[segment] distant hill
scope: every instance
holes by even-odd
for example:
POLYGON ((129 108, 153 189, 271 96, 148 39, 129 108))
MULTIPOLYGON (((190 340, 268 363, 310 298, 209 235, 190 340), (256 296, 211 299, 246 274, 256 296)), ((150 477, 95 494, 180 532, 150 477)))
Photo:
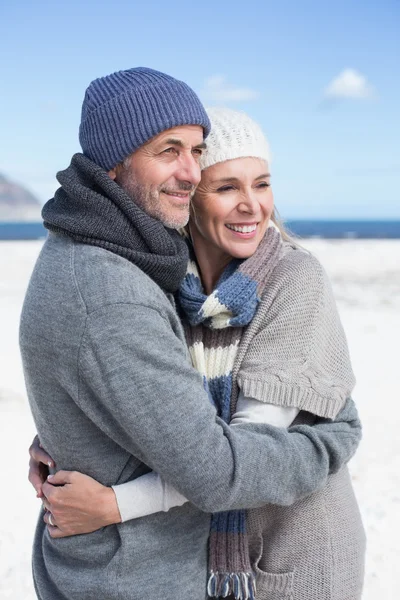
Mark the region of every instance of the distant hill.
POLYGON ((9 180, 5 176, 0 173, 0 221, 36 221, 41 220, 40 211, 41 213, 41 204, 37 198, 30 192, 20 185, 9 180))

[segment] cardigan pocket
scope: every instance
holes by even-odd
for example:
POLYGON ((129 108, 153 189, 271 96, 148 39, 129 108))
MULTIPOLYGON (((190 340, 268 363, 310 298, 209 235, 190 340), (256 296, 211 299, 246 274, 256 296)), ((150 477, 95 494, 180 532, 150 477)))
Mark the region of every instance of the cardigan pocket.
POLYGON ((295 600, 293 593, 294 578, 295 572, 273 573, 262 571, 256 564, 255 568, 256 578, 256 596, 257 600, 295 600))

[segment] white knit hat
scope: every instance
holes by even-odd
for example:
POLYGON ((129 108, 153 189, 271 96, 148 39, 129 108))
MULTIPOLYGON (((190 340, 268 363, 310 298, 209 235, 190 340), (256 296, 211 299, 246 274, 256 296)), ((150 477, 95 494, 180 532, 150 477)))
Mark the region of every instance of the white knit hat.
POLYGON ((270 151, 268 143, 259 125, 243 112, 236 111, 226 108, 210 108, 206 109, 211 122, 211 131, 207 138, 207 148, 203 153, 200 160, 201 169, 203 170, 217 163, 238 158, 249 157, 261 158, 270 164, 270 151))

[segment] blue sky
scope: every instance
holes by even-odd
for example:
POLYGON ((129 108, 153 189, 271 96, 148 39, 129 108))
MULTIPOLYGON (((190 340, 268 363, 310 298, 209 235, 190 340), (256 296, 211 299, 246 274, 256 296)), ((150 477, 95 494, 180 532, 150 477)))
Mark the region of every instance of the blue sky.
POLYGON ((30 188, 43 202, 52 195, 57 185, 54 174, 68 164, 73 153, 79 151, 78 132, 81 105, 85 89, 94 78, 125 68, 147 66, 164 71, 185 81, 197 91, 206 105, 224 105, 246 111, 261 124, 272 148, 272 178, 276 204, 284 218, 400 218, 400 0, 338 0, 334 2, 282 0, 278 2, 263 0, 235 3, 231 0, 147 2, 100 1, 36 2, 14 0, 0 5, 0 172, 30 188))

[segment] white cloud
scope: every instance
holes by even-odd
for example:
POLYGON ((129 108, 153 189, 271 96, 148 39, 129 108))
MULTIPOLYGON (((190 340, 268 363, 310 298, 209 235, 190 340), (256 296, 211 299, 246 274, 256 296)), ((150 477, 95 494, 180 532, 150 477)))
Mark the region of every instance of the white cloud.
POLYGON ((367 80, 366 77, 354 69, 348 68, 342 71, 337 77, 333 79, 325 89, 324 94, 326 98, 342 98, 365 99, 370 98, 374 96, 374 90, 367 80))
POLYGON ((210 101, 217 103, 226 103, 256 100, 260 95, 258 91, 250 88, 236 86, 227 82, 226 77, 221 75, 215 75, 206 79, 202 94, 210 101))

